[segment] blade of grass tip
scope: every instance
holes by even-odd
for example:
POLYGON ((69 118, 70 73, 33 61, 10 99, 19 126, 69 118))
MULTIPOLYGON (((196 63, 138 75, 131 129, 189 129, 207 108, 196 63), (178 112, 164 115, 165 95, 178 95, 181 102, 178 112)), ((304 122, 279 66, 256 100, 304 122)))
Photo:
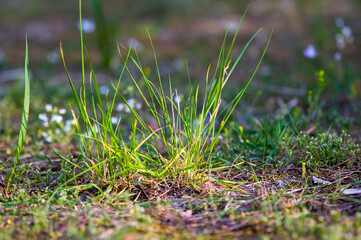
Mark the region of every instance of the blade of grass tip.
POLYGON ((258 30, 247 43, 244 47, 242 51, 239 55, 235 62, 232 66, 229 72, 228 73, 226 78, 224 82, 222 87, 224 87, 224 86, 227 82, 229 78, 232 74, 232 73, 238 64, 245 52, 250 44, 254 39, 262 30, 262 28, 258 30))
POLYGON ((157 72, 158 80, 160 85, 161 91, 163 94, 163 89, 162 85, 161 74, 160 74, 158 62, 157 57, 155 50, 155 49, 152 39, 148 30, 147 28, 147 33, 152 49, 153 53, 153 57, 155 62, 157 72))
POLYGON ((244 12, 242 17, 239 23, 233 38, 226 57, 225 59, 225 63, 226 61, 227 63, 230 58, 231 53, 236 40, 240 29, 243 23, 245 17, 248 11, 249 7, 249 4, 244 12))
MULTIPOLYGON (((221 78, 221 80, 223 80, 222 84, 218 90, 222 90, 225 85, 228 81, 233 72, 236 67, 250 44, 254 39, 262 30, 263 29, 258 30, 247 43, 244 47, 242 51, 237 58, 235 62, 232 66, 228 73, 224 72, 229 68, 230 61, 229 60, 231 51, 232 51, 239 29, 243 21, 244 15, 237 29, 237 31, 232 41, 232 43, 225 59, 222 59, 225 65, 223 74, 224 74, 221 78), (224 77, 225 74, 225 79, 224 77)), ((215 99, 219 99, 217 97, 213 97, 213 95, 219 93, 219 91, 217 91, 217 88, 213 88, 211 93, 212 99, 210 106, 212 106, 215 99)))
MULTIPOLYGON (((245 92, 256 73, 261 64, 262 61, 265 55, 267 50, 270 43, 271 38, 273 34, 273 30, 272 30, 262 54, 258 63, 250 78, 248 80, 245 86, 237 96, 232 100, 231 104, 233 104, 231 108, 227 111, 226 115, 223 119, 219 128, 218 129, 215 139, 219 139, 218 138, 222 130, 229 118, 231 114, 234 110, 235 108, 238 104, 244 93, 245 92)), ((212 152, 216 141, 213 141, 210 146, 209 151, 212 152)), ((208 163, 210 160, 211 154, 210 154, 207 161, 208 163)))
MULTIPOLYGON (((228 29, 228 27, 222 45, 221 50, 218 61, 215 74, 213 78, 217 75, 217 72, 219 68, 219 73, 221 76, 223 70, 229 63, 230 56, 237 37, 238 33, 243 22, 249 7, 248 5, 246 9, 244 12, 241 20, 239 24, 232 40, 232 42, 228 51, 226 57, 224 57, 225 49, 225 42, 227 37, 228 29)), ((232 72, 235 67, 239 61, 243 54, 243 51, 240 56, 238 58, 232 69, 229 73, 222 85, 222 89, 223 88, 232 72)), ((249 42, 244 49, 247 48, 248 45, 258 33, 258 31, 252 38, 249 42)), ((212 93, 209 95, 213 96, 215 89, 215 88, 210 91, 212 93)), ((214 99, 212 96, 210 99, 214 99)))
MULTIPOLYGON (((142 75, 143 77, 144 82, 146 85, 149 95, 149 96, 151 99, 150 103, 151 101, 153 108, 153 110, 156 109, 155 103, 161 104, 160 100, 158 96, 159 94, 157 96, 154 84, 147 78, 144 72, 139 60, 139 57, 135 58, 131 56, 131 59, 133 63, 137 68, 142 75)), ((135 81, 132 76, 131 76, 133 83, 137 85, 135 81)), ((134 51, 137 57, 138 56, 136 51, 134 49, 134 51)), ((143 98, 143 94, 142 91, 140 94, 141 94, 143 98)), ((137 86, 137 90, 139 91, 139 89, 137 86)), ((148 101, 146 104, 149 105, 148 101)), ((128 73, 130 74, 129 70, 128 73)), ((145 99, 144 101, 146 101, 145 99)))
MULTIPOLYGON (((174 124, 175 124, 174 117, 175 117, 174 112, 174 106, 172 105, 171 104, 170 109, 172 115, 173 121, 173 127, 169 129, 170 131, 168 132, 167 128, 165 128, 165 135, 167 140, 168 138, 168 134, 171 134, 169 135, 173 136, 173 133, 170 132, 172 132, 171 130, 172 128, 175 129, 174 124)), ((169 91, 169 96, 171 96, 171 97, 167 99, 172 103, 173 93, 172 87, 171 78, 170 74, 168 74, 169 91)), ((172 137, 171 136, 171 140, 174 145, 175 145, 175 141, 174 137, 172 137)), ((164 121, 164 126, 168 126, 167 125, 164 121)), ((168 109, 165 110, 168 112, 168 109)), ((165 119, 164 120, 165 122, 165 119)))
MULTIPOLYGON (((155 102, 153 99, 154 96, 160 107, 161 107, 164 114, 163 116, 164 116, 163 122, 165 126, 169 124, 170 122, 167 108, 166 104, 166 100, 163 87, 158 61, 154 45, 152 41, 152 39, 148 30, 147 29, 147 33, 152 49, 153 53, 153 57, 155 62, 157 72, 158 80, 160 90, 159 92, 156 88, 156 92, 159 94, 155 94, 153 89, 149 84, 151 83, 145 76, 142 69, 138 67, 138 68, 141 72, 143 74, 144 78, 146 84, 153 103, 153 108, 156 109, 155 102)), ((161 130, 161 135, 164 140, 167 139, 166 133, 162 132, 161 130)), ((156 116, 156 122, 157 120, 159 126, 161 126, 158 116, 156 116)), ((167 145, 166 148, 169 153, 169 149, 167 145)))
MULTIPOLYGON (((202 108, 200 116, 201 116, 199 121, 201 122, 198 125, 197 134, 199 134, 203 131, 204 121, 204 117, 206 109, 205 110, 208 100, 209 94, 208 87, 209 79, 209 75, 211 67, 211 65, 209 65, 207 71, 206 76, 206 80, 205 89, 206 89, 204 94, 202 108)), ((197 119, 197 115, 193 117, 196 119, 197 119)))
POLYGON ((86 123, 86 118, 84 113, 84 109, 81 103, 74 85, 72 81, 66 65, 65 59, 62 47, 62 42, 60 42, 60 51, 64 67, 69 83, 71 86, 72 92, 76 102, 81 115, 84 122, 86 123))
MULTIPOLYGON (((154 45, 148 29, 147 30, 147 34, 152 48, 154 61, 155 63, 155 67, 157 71, 158 80, 160 91, 157 91, 159 97, 159 101, 156 94, 155 96, 160 106, 164 112, 168 112, 166 104, 166 98, 164 92, 161 75, 160 73, 158 61, 154 45)), ((168 117, 167 113, 163 116, 168 117)), ((140 65, 140 61, 138 61, 139 63, 140 65)), ((166 125, 165 121, 164 124, 165 125, 166 125)), ((142 70, 141 70, 142 72, 144 71, 142 70)), ((138 58, 138 53, 137 56, 138 58)), ((164 120, 166 120, 165 118, 164 120)))
POLYGON ((6 186, 6 190, 9 190, 10 185, 13 177, 15 173, 15 169, 17 165, 20 155, 23 146, 25 142, 26 134, 28 123, 29 112, 30 102, 30 80, 29 69, 28 50, 28 46, 27 35, 26 40, 25 61, 24 74, 25 82, 24 103, 22 116, 17 147, 15 162, 13 162, 12 167, 12 169, 8 177, 6 186))
POLYGON ((214 102, 214 97, 216 89, 216 84, 219 80, 219 76, 218 78, 217 75, 218 73, 220 76, 222 69, 221 71, 223 65, 225 48, 225 44, 227 37, 228 30, 227 28, 226 32, 221 48, 217 62, 217 63, 214 75, 213 75, 211 80, 209 84, 209 89, 206 89, 208 92, 207 103, 205 109, 210 109, 214 102))
MULTIPOLYGON (((152 84, 147 78, 143 70, 138 57, 137 56, 138 62, 133 56, 129 55, 130 58, 134 64, 138 69, 142 75, 143 77, 144 82, 146 85, 149 95, 151 99, 150 103, 149 103, 140 87, 137 83, 134 77, 130 71, 126 64, 124 65, 127 72, 128 72, 129 76, 137 90, 141 96, 145 104, 147 105, 148 109, 155 118, 156 119, 159 126, 160 126, 159 115, 158 117, 157 109, 155 103, 154 98, 156 98, 156 100, 160 105, 160 102, 155 92, 154 88, 155 88, 152 84)), ((134 50, 135 54, 138 56, 136 51, 134 50)), ((131 47, 128 52, 130 53, 131 47)), ((118 52, 119 50, 119 45, 118 47, 118 52)), ((117 92, 118 92, 116 88, 115 90, 117 92)))
MULTIPOLYGON (((189 108, 188 107, 188 112, 186 115, 187 110, 185 107, 184 111, 185 117, 187 122, 183 122, 185 131, 188 133, 186 134, 190 136, 192 133, 191 127, 188 125, 196 120, 197 116, 197 104, 196 102, 195 107, 189 108)), ((189 97, 190 103, 191 101, 190 106, 192 106, 192 94, 193 86, 191 82, 191 79, 189 69, 188 61, 186 59, 185 61, 186 71, 189 85, 190 89, 191 96, 189 97)), ((199 88, 199 85, 198 86, 199 88)))
MULTIPOLYGON (((148 102, 145 96, 136 81, 134 77, 127 66, 127 65, 124 64, 124 66, 128 74, 137 90, 141 96, 144 102, 147 106, 150 111, 151 111, 153 115, 155 115, 154 110, 148 102)), ((140 69, 140 67, 137 63, 135 59, 131 56, 130 57, 130 58, 134 64, 135 64, 138 69, 140 69)), ((150 96, 152 100, 151 102, 153 102, 153 96, 154 95, 150 94, 150 96)), ((151 90, 149 90, 149 86, 147 85, 148 91, 151 93, 151 90)), ((145 81, 146 85, 148 83, 145 79, 145 81)), ((118 52, 119 50, 119 44, 118 46, 118 52)), ((145 76, 142 77, 145 78, 145 76)), ((115 89, 116 91, 118 90, 116 89, 115 89)), ((129 51, 130 53, 130 48, 129 51)), ((142 72, 141 73, 142 75, 142 72)))
MULTIPOLYGON (((215 71, 212 77, 212 81, 210 85, 211 86, 213 85, 213 79, 215 79, 217 75, 219 70, 221 69, 222 61, 224 58, 225 47, 228 34, 229 29, 227 27, 226 31, 220 50, 218 57, 216 66, 215 71)), ((213 87, 209 87, 211 88, 213 87)))
MULTIPOLYGON (((91 72, 91 76, 94 80, 94 84, 96 96, 98 101, 99 107, 100 108, 102 109, 102 102, 100 94, 98 85, 95 74, 90 57, 89 58, 89 54, 86 48, 85 47, 85 52, 89 66, 91 72)), ((104 117, 103 115, 102 118, 104 117)))
POLYGON ((270 43, 271 38, 273 34, 273 31, 272 31, 269 37, 265 47, 258 63, 251 76, 248 80, 245 86, 237 95, 231 102, 231 103, 229 104, 233 106, 227 111, 226 115, 221 123, 220 127, 219 127, 217 136, 219 136, 219 135, 222 130, 224 126, 228 120, 231 114, 234 110, 238 104, 244 93, 245 92, 256 73, 260 66, 265 55, 267 50, 270 43))
MULTIPOLYGON (((130 55, 130 50, 128 50, 127 53, 125 60, 123 62, 123 67, 120 74, 118 78, 117 84, 115 87, 112 82, 113 89, 114 88, 117 90, 114 92, 113 99, 110 106, 107 105, 107 119, 111 119, 111 117, 115 103, 118 89, 119 89, 120 83, 126 70, 126 68, 130 55)), ((115 132, 117 131, 114 132, 112 127, 110 127, 110 131, 113 137, 115 137, 115 132)), ((122 56, 120 51, 119 44, 118 42, 117 46, 118 52, 120 56, 122 56)), ((108 100, 105 102, 108 103, 108 100)), ((119 126, 119 122, 118 124, 117 126, 119 126)), ((110 123, 108 124, 111 124, 111 120, 110 123)), ((117 130, 118 127, 115 129, 117 130)))
MULTIPOLYGON (((268 39, 259 61, 251 76, 248 80, 244 88, 237 95, 226 108, 227 109, 228 109, 225 116, 222 121, 220 127, 219 127, 217 136, 219 135, 223 128, 226 123, 234 110, 244 94, 256 73, 261 64, 264 57, 266 53, 272 37, 273 31, 272 31, 268 39)), ((252 42, 253 36, 248 42, 245 47, 246 48, 250 42, 251 40, 252 42)), ((229 74, 230 75, 232 70, 233 73, 233 66, 229 74)), ((260 30, 254 35, 255 36, 258 34, 260 30)), ((221 114, 225 111, 224 110, 220 112, 222 113, 221 114)), ((243 50, 241 54, 243 54, 243 50)))

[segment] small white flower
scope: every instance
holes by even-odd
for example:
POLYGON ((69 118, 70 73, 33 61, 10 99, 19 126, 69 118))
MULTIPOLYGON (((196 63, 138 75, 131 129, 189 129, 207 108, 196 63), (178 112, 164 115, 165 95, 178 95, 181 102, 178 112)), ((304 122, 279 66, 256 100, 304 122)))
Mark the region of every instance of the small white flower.
POLYGON ((61 132, 61 131, 58 127, 55 131, 56 134, 60 134, 61 132))
POLYGON ((135 108, 136 104, 136 100, 133 98, 132 98, 127 101, 129 105, 131 108, 135 108))
POLYGON ((336 18, 335 21, 335 25, 338 27, 343 27, 344 25, 344 20, 341 18, 336 18))
POLYGON ((59 54, 58 50, 55 50, 53 51, 49 53, 48 53, 47 57, 47 61, 50 63, 54 64, 58 62, 60 58, 60 54, 59 54))
POLYGON ((65 127, 64 125, 64 131, 66 132, 70 132, 72 130, 71 126, 66 125, 65 127))
POLYGON ((346 44, 345 41, 345 39, 343 35, 339 33, 335 35, 335 39, 337 47, 340 49, 344 49, 346 44))
POLYGON ((99 93, 102 95, 106 95, 109 90, 108 86, 104 85, 103 85, 99 87, 99 93))
POLYGON ((123 103, 119 103, 116 108, 116 109, 118 112, 123 111, 128 107, 123 103))
POLYGON ((60 109, 59 110, 60 115, 61 114, 65 114, 66 113, 66 109, 62 108, 60 109))
POLYGON ((55 114, 51 116, 51 120, 49 121, 54 122, 60 123, 61 121, 62 123, 63 117, 61 115, 59 115, 55 114))
POLYGON ((340 61, 342 57, 342 54, 340 52, 336 52, 333 57, 335 61, 340 61))
POLYGON ((342 29, 342 34, 347 38, 351 36, 352 34, 352 29, 348 26, 344 26, 342 29))
POLYGON ((117 124, 119 120, 117 117, 111 117, 111 120, 112 124, 117 124))
MULTIPOLYGON (((85 33, 91 33, 95 32, 96 28, 96 24, 95 24, 94 20, 88 19, 82 19, 82 31, 85 33)), ((80 29, 80 23, 78 20, 78 29, 80 29)))
POLYGON ((239 23, 240 22, 232 20, 230 21, 223 21, 223 25, 226 30, 227 28, 229 32, 235 33, 237 30, 239 23))
POLYGON ((51 137, 48 136, 47 133, 43 132, 41 132, 41 136, 43 137, 45 142, 50 143, 52 141, 51 137))
POLYGON ((130 38, 127 42, 128 47, 130 48, 130 47, 135 50, 138 51, 142 51, 144 49, 144 45, 141 42, 134 38, 130 38))
POLYGON ((177 104, 181 102, 181 97, 177 95, 174 97, 174 102, 177 104))
POLYGON ((64 128, 65 132, 70 132, 75 124, 76 124, 74 119, 70 119, 72 120, 67 120, 66 119, 64 128))
POLYGON ((74 126, 75 126, 76 123, 74 119, 69 119, 71 120, 66 120, 65 123, 65 125, 74 126))
POLYGON ((127 101, 127 102, 129 106, 129 107, 124 103, 119 103, 116 108, 116 110, 120 112, 121 111, 126 111, 124 112, 129 113, 131 112, 130 108, 135 109, 140 109, 142 108, 142 104, 138 102, 133 98, 132 98, 128 100, 127 101))
POLYGON ((48 112, 52 111, 52 108, 53 110, 52 104, 46 104, 45 106, 45 110, 48 112))
POLYGON ((42 113, 38 115, 39 119, 43 121, 44 122, 48 122, 49 121, 48 116, 44 113, 42 113))
POLYGON ((317 55, 317 54, 316 50, 314 46, 310 44, 310 45, 307 46, 303 53, 306 58, 308 58, 312 59, 316 57, 317 55))

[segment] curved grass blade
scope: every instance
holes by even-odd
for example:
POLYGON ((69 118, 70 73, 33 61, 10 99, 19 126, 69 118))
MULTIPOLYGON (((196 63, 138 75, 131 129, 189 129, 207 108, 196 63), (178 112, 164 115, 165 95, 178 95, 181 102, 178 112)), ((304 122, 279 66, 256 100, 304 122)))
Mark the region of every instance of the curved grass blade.
POLYGON ((26 134, 28 123, 29 112, 30 102, 30 79, 29 70, 28 49, 28 45, 27 36, 26 38, 26 42, 25 61, 25 65, 24 69, 25 77, 25 84, 24 101, 22 117, 17 147, 15 160, 12 164, 12 169, 8 177, 6 186, 6 190, 8 191, 10 187, 11 182, 15 173, 15 169, 17 166, 21 151, 23 146, 25 142, 26 134))

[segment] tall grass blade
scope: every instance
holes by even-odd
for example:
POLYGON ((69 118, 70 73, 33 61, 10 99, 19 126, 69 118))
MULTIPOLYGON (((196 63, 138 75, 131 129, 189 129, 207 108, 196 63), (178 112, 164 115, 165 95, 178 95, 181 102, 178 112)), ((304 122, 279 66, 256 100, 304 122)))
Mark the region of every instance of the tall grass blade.
POLYGON ((29 70, 28 49, 28 45, 27 36, 26 38, 26 42, 25 61, 25 65, 24 70, 25 76, 25 84, 24 101, 22 117, 17 147, 16 153, 16 157, 14 162, 12 162, 12 169, 8 177, 6 186, 6 190, 8 191, 10 187, 10 185, 15 174, 15 170, 17 166, 21 151, 23 146, 25 142, 26 134, 28 123, 29 112, 30 102, 30 79, 29 70))

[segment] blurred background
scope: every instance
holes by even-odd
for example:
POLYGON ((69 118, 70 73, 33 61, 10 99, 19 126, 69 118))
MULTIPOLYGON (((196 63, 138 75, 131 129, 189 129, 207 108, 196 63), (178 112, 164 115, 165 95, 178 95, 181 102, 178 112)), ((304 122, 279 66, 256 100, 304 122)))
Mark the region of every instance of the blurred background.
MULTIPOLYGON (((337 108, 356 108, 361 91, 361 1, 357 0, 204 0, 121 0, 115 1, 83 0, 83 28, 85 44, 95 67, 98 80, 106 88, 111 86, 109 82, 117 80, 121 67, 121 58, 118 53, 117 43, 137 50, 144 67, 149 67, 150 74, 156 74, 154 67, 153 53, 147 33, 147 29, 154 43, 160 66, 161 74, 167 79, 169 73, 172 77, 173 85, 181 92, 186 92, 188 81, 186 63, 187 59, 191 81, 204 82, 208 65, 216 62, 223 38, 228 27, 230 37, 234 34, 245 10, 249 7, 234 50, 235 57, 239 54, 245 44, 259 29, 264 28, 248 49, 238 68, 235 72, 228 87, 227 93, 232 97, 241 88, 253 71, 265 46, 267 40, 272 30, 274 31, 270 46, 266 56, 240 107, 242 113, 269 114, 279 113, 284 106, 306 108, 310 91, 317 88, 319 83, 316 73, 323 69, 327 85, 323 93, 325 103, 331 102, 337 108)), ((72 101, 70 90, 60 57, 59 43, 62 42, 68 67, 74 80, 81 80, 80 48, 78 14, 78 2, 73 0, 0 0, 0 97, 2 105, 13 106, 13 109, 21 109, 23 90, 22 86, 23 66, 25 50, 25 33, 29 41, 29 51, 33 93, 32 106, 33 110, 42 109, 48 103, 65 106, 72 101)), ((4 115, 10 115, 8 108, 1 119, 2 126, 12 118, 4 120, 4 115)))

